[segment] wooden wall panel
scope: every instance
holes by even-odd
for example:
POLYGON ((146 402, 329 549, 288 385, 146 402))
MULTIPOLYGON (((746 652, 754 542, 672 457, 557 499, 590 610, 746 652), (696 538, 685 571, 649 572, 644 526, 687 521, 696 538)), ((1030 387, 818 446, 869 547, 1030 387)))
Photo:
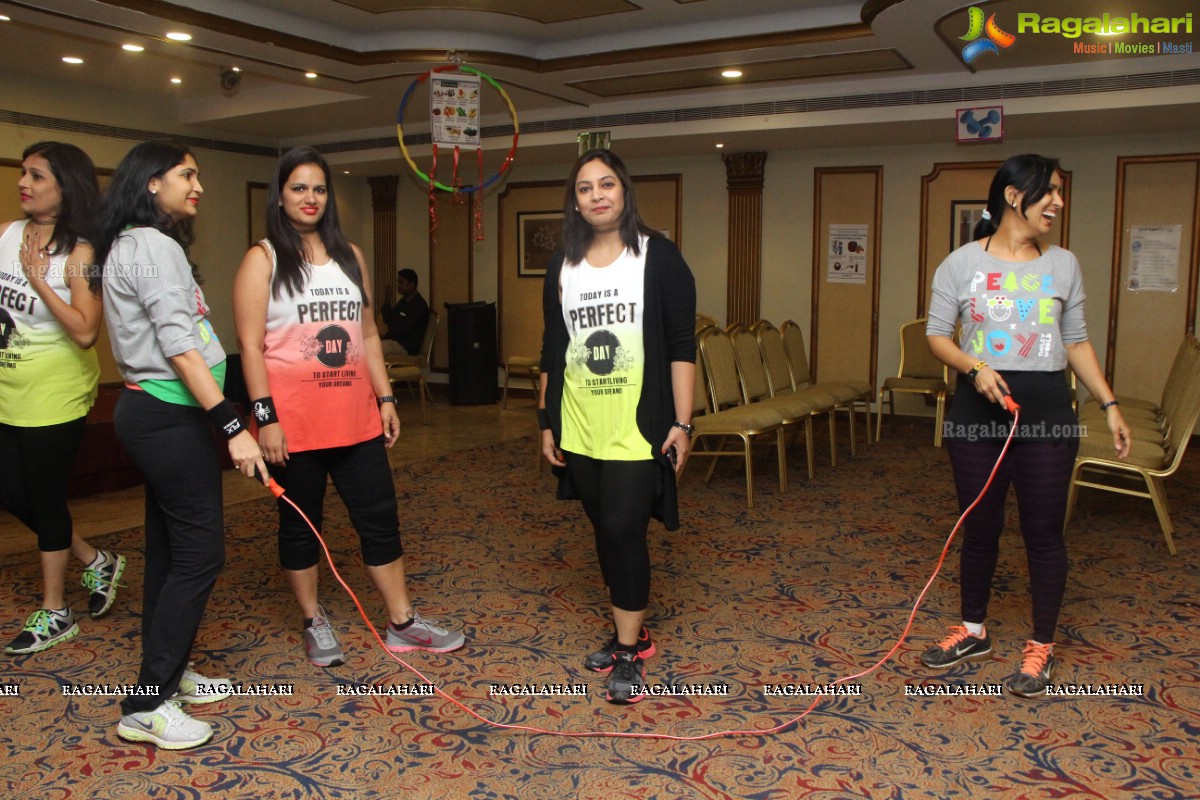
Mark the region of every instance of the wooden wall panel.
POLYGON ((420 287, 432 310, 439 314, 441 321, 435 339, 431 369, 438 371, 449 371, 447 315, 445 303, 457 304, 473 301, 473 253, 471 207, 466 200, 456 202, 446 195, 439 192, 437 211, 437 228, 430 233, 430 250, 429 287, 420 287))
MULTIPOLYGON (((1184 336, 1195 332, 1198 273, 1198 241, 1197 216, 1200 212, 1200 154, 1120 159, 1117 168, 1117 201, 1113 239, 1114 244, 1106 366, 1106 376, 1117 392, 1158 400, 1175 352, 1184 336), (1181 225, 1178 290, 1174 292, 1140 292, 1129 290, 1130 233, 1133 226, 1181 225)), ((1093 331, 1092 339, 1099 350, 1099 334, 1093 331)))
POLYGON ((815 170, 814 190, 813 273, 812 283, 813 311, 809 336, 810 368, 819 381, 864 380, 873 385, 877 368, 881 214, 883 170, 881 166, 843 168, 819 168, 815 170), (829 265, 829 230, 831 225, 867 225, 866 260, 867 273, 865 283, 841 283, 827 281, 829 265))

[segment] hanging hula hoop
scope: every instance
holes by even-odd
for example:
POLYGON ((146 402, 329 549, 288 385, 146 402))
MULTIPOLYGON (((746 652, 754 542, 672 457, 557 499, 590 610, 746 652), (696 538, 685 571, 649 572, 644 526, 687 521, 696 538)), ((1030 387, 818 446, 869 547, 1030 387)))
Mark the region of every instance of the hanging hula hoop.
POLYGON ((511 165, 518 145, 519 133, 518 117, 513 102, 500 84, 488 75, 477 69, 464 65, 446 64, 432 69, 422 74, 412 82, 401 99, 397 113, 396 124, 398 142, 404 158, 414 173, 424 182, 442 191, 453 193, 470 193, 485 189, 496 182, 511 165), (421 171, 413 160, 405 144, 402 126, 406 105, 417 86, 423 83, 434 73, 446 72, 457 70, 478 76, 496 89, 506 102, 513 122, 514 133, 511 147, 498 171, 477 185, 454 188, 431 179, 427 174, 421 171))

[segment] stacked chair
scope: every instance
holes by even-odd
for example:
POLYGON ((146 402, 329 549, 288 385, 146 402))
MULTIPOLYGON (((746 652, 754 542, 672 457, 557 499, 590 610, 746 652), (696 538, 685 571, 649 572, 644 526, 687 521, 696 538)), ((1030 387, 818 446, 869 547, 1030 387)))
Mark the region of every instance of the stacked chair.
POLYGON ((716 327, 707 327, 701 332, 697 361, 692 423, 695 428, 691 437, 689 459, 709 457, 714 460, 704 481, 710 481, 719 457, 740 457, 744 463, 748 509, 753 507, 752 445, 760 440, 775 448, 777 454, 780 493, 787 491, 786 448, 783 417, 774 409, 759 405, 746 405, 742 395, 733 345, 727 334, 716 327), (732 438, 740 441, 740 447, 730 450, 726 445, 732 438))
POLYGON ((1131 429, 1133 444, 1129 455, 1124 461, 1115 457, 1111 435, 1107 427, 1105 415, 1092 400, 1086 403, 1080 413, 1080 422, 1088 433, 1080 438, 1080 449, 1075 462, 1068 498, 1066 518, 1068 523, 1073 513, 1079 486, 1150 499, 1154 506, 1169 552, 1176 553, 1164 481, 1177 470, 1200 417, 1200 346, 1195 337, 1187 336, 1179 347, 1158 401, 1118 395, 1122 414, 1131 429))
MULTIPOLYGON (((835 402, 833 412, 844 410, 848 413, 850 447, 852 456, 857 453, 854 417, 855 405, 862 403, 868 442, 870 438, 870 405, 875 390, 871 383, 860 381, 828 381, 814 382, 811 373, 803 333, 798 324, 791 320, 785 321, 777 334, 772 325, 764 320, 756 323, 755 328, 761 347, 768 342, 771 349, 775 349, 774 339, 780 338, 788 363, 793 391, 798 393, 815 392, 832 396, 835 402)), ((832 446, 835 442, 831 427, 831 464, 836 467, 836 448, 832 446)), ((779 373, 776 394, 786 385, 783 375, 779 373)), ((830 414, 830 424, 834 423, 835 413, 830 414)), ((769 353, 764 349, 763 353, 765 361, 769 353)))
POLYGON ((805 437, 808 475, 810 479, 814 476, 814 459, 812 435, 812 419, 818 415, 828 415, 831 451, 836 451, 836 429, 834 415, 836 400, 833 395, 814 389, 804 393, 782 391, 775 393, 756 336, 742 325, 730 325, 727 331, 734 348, 743 397, 748 403, 773 409, 783 418, 785 429, 802 430, 805 437))

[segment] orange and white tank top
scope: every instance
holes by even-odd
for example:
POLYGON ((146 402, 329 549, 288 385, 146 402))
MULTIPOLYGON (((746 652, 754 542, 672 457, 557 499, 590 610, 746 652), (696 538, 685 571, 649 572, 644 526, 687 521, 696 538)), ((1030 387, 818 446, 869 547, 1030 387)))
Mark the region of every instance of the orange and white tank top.
MULTIPOLYGON (((362 316, 364 312, 362 292, 333 260, 323 265, 307 265, 308 277, 300 293, 290 295, 285 288, 278 299, 272 292, 268 304, 264 354, 272 397, 291 452, 296 452, 352 445, 378 437, 383 431, 378 406, 371 382, 363 342, 362 316)), ((272 259, 274 279, 275 253, 268 240, 261 242, 272 259)))

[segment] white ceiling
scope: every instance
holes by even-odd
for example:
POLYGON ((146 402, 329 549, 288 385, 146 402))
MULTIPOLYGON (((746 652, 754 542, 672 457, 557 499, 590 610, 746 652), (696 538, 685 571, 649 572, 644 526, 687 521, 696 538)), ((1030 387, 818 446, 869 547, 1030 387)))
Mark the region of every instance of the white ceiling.
MULTIPOLYGON (((3 81, 73 87, 126 101, 62 107, 54 117, 139 129, 137 109, 171 132, 273 147, 311 141, 332 147, 332 160, 395 170, 394 125, 399 99, 415 78, 456 51, 504 86, 519 113, 522 159, 570 159, 577 131, 607 127, 627 157, 709 152, 719 140, 734 150, 942 142, 952 133, 953 101, 922 93, 950 91, 990 98, 975 105, 1005 105, 1007 137, 1066 137, 1084 129, 1115 134, 1195 130, 1200 116, 1200 55, 1105 58, 1075 55, 1067 38, 1023 34, 1011 50, 964 65, 959 50, 970 4, 959 0, 595 0, 181 0, 38 0, 34 2, 0 2, 0 67, 3 81), (1175 75, 1158 89, 1058 90, 1065 82, 1110 79, 1121 88, 1129 75, 1175 75), (616 78, 607 90, 620 92, 634 77, 651 88, 605 97, 581 87, 581 82, 616 78), (235 64, 244 70, 237 93, 221 92, 219 72, 235 64), (747 76, 724 85, 714 74, 727 65, 740 65, 747 76), (779 103, 850 97, 792 113, 779 103), (598 13, 576 20, 539 22, 537 13, 598 13), (903 69, 852 67, 870 57, 896 63, 903 69), (186 45, 164 39, 169 30, 185 30, 194 36, 186 45), (120 50, 127 41, 146 47, 139 55, 120 50), (883 105, 872 96, 911 93, 883 105), (65 54, 85 59, 81 66, 63 64, 65 54), (767 67, 783 77, 754 80, 767 67), (375 13, 356 6, 396 9, 375 13), (653 113, 647 122, 630 116, 653 113)), ((1093 0, 999 0, 976 4, 1011 29, 1021 11, 1094 14, 1093 0)), ((1183 15, 1197 6, 1195 0, 1145 0, 1138 7, 1141 14, 1183 15)), ((485 95, 484 130, 511 122, 502 99, 485 95)), ((405 118, 406 135, 428 130, 417 118, 424 96, 417 93, 405 118)), ((490 159, 507 150, 507 134, 486 142, 490 159)), ((0 97, 0 111, 23 111, 9 101, 0 97)))

